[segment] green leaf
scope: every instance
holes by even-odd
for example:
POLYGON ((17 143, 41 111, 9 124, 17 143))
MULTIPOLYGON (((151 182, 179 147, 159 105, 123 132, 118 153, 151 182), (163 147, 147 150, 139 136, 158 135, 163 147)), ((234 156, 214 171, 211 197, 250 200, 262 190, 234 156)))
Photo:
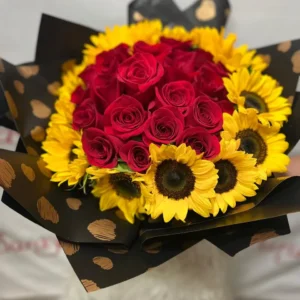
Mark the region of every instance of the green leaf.
POLYGON ((85 174, 80 184, 80 189, 82 189, 85 195, 86 193, 87 195, 87 188, 86 190, 88 183, 88 181, 90 176, 89 174, 85 174))
POLYGON ((116 168, 114 168, 120 172, 133 173, 133 172, 125 162, 119 162, 116 168))

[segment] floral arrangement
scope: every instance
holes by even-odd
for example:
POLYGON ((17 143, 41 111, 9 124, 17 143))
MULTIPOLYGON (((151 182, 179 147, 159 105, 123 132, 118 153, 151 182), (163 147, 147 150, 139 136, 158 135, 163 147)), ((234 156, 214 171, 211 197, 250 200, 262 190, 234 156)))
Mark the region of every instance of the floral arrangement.
POLYGON ((300 93, 295 92, 300 70, 300 40, 289 41, 250 51, 247 46, 235 47, 236 34, 225 35, 223 31, 230 8, 227 0, 198 1, 182 12, 172 0, 134 0, 128 7, 130 26, 116 26, 101 33, 90 28, 46 15, 42 15, 34 62, 16 66, 0 58, 0 125, 19 132, 20 138, 16 151, 0 150, 0 186, 4 188, 2 202, 21 215, 55 234, 76 274, 89 293, 127 280, 163 263, 204 239, 232 256, 255 243, 290 232, 287 214, 300 211, 299 177, 282 177, 289 163, 288 154, 299 140, 300 93))
POLYGON ((255 195, 261 184, 275 172, 284 173, 290 160, 285 153, 289 145, 280 129, 291 113, 290 102, 281 95, 283 89, 275 79, 264 73, 267 63, 254 51, 249 51, 246 45, 234 47, 236 37, 233 33, 225 37, 224 32, 213 28, 194 28, 190 32, 181 27, 167 28, 159 21, 146 21, 129 26, 118 26, 91 37, 92 44, 85 45, 83 62, 64 72, 55 107, 56 111, 51 117, 42 148, 45 152, 42 157, 53 174, 51 180, 70 189, 82 189, 98 198, 101 211, 118 207, 127 221, 131 223, 147 214, 153 219, 163 216, 165 223, 174 218, 184 222, 190 210, 205 218, 223 213, 255 195))

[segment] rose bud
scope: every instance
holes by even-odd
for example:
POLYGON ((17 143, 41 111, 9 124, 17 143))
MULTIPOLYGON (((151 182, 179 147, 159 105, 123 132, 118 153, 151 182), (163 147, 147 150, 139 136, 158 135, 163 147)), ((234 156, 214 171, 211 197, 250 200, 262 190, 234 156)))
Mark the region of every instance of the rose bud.
POLYGON ((89 98, 85 100, 80 104, 80 105, 76 107, 73 113, 73 127, 76 131, 77 130, 88 128, 90 127, 103 128, 103 116, 99 113, 97 108, 95 102, 89 98))
POLYGON ((131 140, 122 146, 122 147, 119 154, 122 160, 124 160, 133 171, 138 172, 142 172, 147 170, 150 165, 149 151, 148 146, 146 146, 143 142, 135 141, 131 140))
POLYGON ((180 50, 176 50, 172 55, 172 65, 174 66, 191 77, 193 77, 202 65, 212 61, 213 56, 210 53, 200 49, 195 49, 197 50, 190 51, 188 52, 180 50))
POLYGON ((170 105, 178 108, 180 112, 184 115, 188 112, 188 109, 192 103, 195 99, 195 94, 193 86, 190 82, 186 81, 175 81, 166 84, 160 89, 156 87, 156 95, 157 101, 158 106, 168 106, 170 105))
POLYGON ((199 70, 195 77, 195 81, 194 86, 197 95, 206 94, 214 99, 212 100, 221 100, 226 98, 227 92, 224 86, 222 77, 227 76, 227 73, 223 74, 219 66, 213 63, 205 63, 199 70))
POLYGON ((172 48, 169 45, 161 43, 153 45, 148 44, 142 41, 137 41, 139 42, 135 43, 133 49, 135 54, 140 52, 145 53, 149 53, 153 55, 158 61, 163 62, 166 56, 170 54, 172 52, 172 48))
POLYGON ((204 95, 197 97, 193 103, 191 108, 186 118, 186 123, 187 127, 201 127, 206 129, 210 133, 216 133, 222 129, 223 121, 222 111, 219 105, 215 102, 211 100, 208 96, 204 95))
POLYGON ((110 136, 100 129, 96 128, 89 128, 85 130, 84 129, 82 139, 83 149, 85 153, 90 164, 102 168, 113 168, 117 166, 118 160, 118 152, 122 144, 120 140, 114 136, 110 136))
POLYGON ((202 154, 203 152, 203 158, 208 159, 212 159, 219 154, 220 150, 220 144, 218 138, 214 135, 210 134, 206 129, 199 127, 192 127, 194 128, 189 128, 184 130, 177 140, 176 144, 178 146, 183 143, 184 143, 188 146, 190 146, 195 150, 197 154, 202 154))
POLYGON ((128 86, 133 89, 138 90, 141 92, 145 92, 148 88, 152 86, 160 80, 164 73, 163 67, 156 59, 152 54, 146 53, 136 53, 125 61, 119 66, 117 76, 120 81, 125 83, 128 86))
POLYGON ((96 60, 96 65, 98 70, 103 74, 111 75, 116 73, 118 65, 130 57, 129 52, 129 46, 125 44, 120 44, 120 45, 113 49, 109 51, 104 51, 97 55, 96 60))
POLYGON ((72 94, 71 97, 71 102, 76 104, 80 104, 86 97, 86 93, 84 89, 80 86, 78 86, 72 94))
POLYGON ((106 133, 117 136, 121 139, 125 140, 131 137, 140 135, 144 131, 147 114, 143 107, 141 103, 134 98, 126 95, 122 95, 116 100, 107 107, 104 114, 104 129, 106 133))
POLYGON ((169 144, 175 141, 177 137, 181 134, 184 128, 184 119, 182 115, 178 110, 178 109, 172 106, 165 106, 153 112, 152 116, 148 120, 145 127, 145 132, 143 138, 144 142, 148 145, 151 143, 165 144, 169 144))

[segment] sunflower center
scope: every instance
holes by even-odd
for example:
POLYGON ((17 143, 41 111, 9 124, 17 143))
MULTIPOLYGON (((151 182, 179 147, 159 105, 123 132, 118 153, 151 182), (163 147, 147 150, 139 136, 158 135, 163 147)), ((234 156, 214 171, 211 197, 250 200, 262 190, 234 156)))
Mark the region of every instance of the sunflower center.
POLYGON ((253 155, 257 160, 257 165, 263 163, 267 155, 267 148, 266 144, 261 136, 255 131, 251 129, 246 129, 242 131, 241 131, 237 134, 236 139, 240 139, 241 143, 239 149, 253 155))
POLYGON ((216 163, 215 162, 215 167, 218 171, 218 176, 219 176, 217 185, 215 189, 216 193, 220 193, 219 194, 227 192, 233 189, 235 186, 237 182, 237 171, 234 165, 228 160, 221 160, 216 163))
POLYGON ((159 192, 163 195, 177 200, 182 199, 190 195, 194 188, 195 182, 195 178, 191 169, 187 165, 180 163, 175 160, 164 160, 158 167, 155 176, 155 181, 159 192))
POLYGON ((141 192, 140 187, 137 182, 133 182, 130 176, 123 173, 119 173, 115 174, 111 174, 109 179, 111 184, 116 191, 117 195, 118 195, 127 199, 137 198, 141 196, 141 192))
POLYGON ((264 100, 259 96, 257 94, 250 92, 244 91, 240 94, 245 97, 245 105, 244 103, 245 108, 253 108, 257 110, 260 113, 268 112, 268 107, 264 100))
POLYGON ((72 151, 76 148, 73 146, 72 146, 69 156, 69 161, 71 162, 77 158, 76 154, 72 151))

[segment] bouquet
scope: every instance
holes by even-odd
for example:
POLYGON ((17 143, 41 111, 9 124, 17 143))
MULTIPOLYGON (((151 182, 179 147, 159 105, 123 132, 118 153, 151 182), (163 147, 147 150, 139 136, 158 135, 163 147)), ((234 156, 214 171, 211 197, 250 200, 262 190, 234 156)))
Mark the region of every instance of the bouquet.
MULTIPOLYGON (((128 26, 116 26, 99 33, 84 27, 44 15, 41 24, 35 63, 13 66, 2 59, 0 68, 4 94, 10 114, 2 119, 4 125, 17 128, 21 136, 17 152, 0 150, 0 184, 6 191, 3 201, 18 212, 56 234, 72 266, 88 292, 126 280, 162 263, 203 239, 207 239, 226 252, 232 255, 256 242, 289 232, 286 214, 300 210, 298 177, 289 178, 276 175, 287 171, 289 160, 288 153, 300 138, 297 122, 299 106, 295 92, 299 71, 300 41, 287 42, 257 50, 249 50, 246 45, 235 47, 235 34, 225 35, 222 27, 225 23, 229 8, 227 1, 203 0, 199 1, 185 12, 181 12, 172 1, 133 1, 129 8, 132 24, 128 26), (52 37, 56 39, 54 48, 48 46, 52 37)), ((5 101, 1 101, 2 112, 6 113, 5 101)))

